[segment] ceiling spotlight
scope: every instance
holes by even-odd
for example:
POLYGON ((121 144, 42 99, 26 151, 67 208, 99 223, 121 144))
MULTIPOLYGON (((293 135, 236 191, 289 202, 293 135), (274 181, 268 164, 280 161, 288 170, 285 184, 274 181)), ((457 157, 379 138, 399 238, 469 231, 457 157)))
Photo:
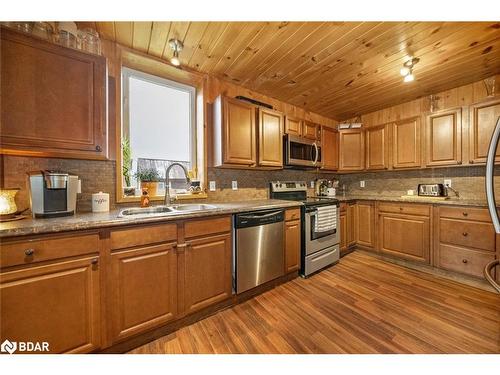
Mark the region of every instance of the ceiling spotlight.
POLYGON ((403 81, 406 82, 410 82, 414 81, 415 78, 413 74, 413 69, 415 65, 419 62, 419 58, 411 57, 403 64, 403 68, 401 68, 400 73, 404 78, 403 81))
POLYGON ((173 51, 173 55, 170 61, 174 66, 180 66, 179 53, 183 48, 183 43, 179 40, 175 39, 170 39, 169 41, 169 45, 170 47, 173 51))

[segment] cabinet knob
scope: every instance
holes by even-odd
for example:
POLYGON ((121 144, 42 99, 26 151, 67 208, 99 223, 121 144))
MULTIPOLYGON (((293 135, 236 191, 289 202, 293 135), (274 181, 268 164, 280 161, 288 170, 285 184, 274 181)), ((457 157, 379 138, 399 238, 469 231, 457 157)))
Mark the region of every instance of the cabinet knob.
POLYGON ((95 148, 97 152, 101 152, 102 150, 102 149, 100 145, 96 145, 96 147, 95 148))
POLYGON ((399 207, 400 211, 404 210, 403 209, 403 207, 399 207))
POLYGON ((472 164, 474 163, 474 160, 469 160, 469 163, 472 164))
POLYGON ((24 253, 25 253, 26 256, 32 256, 34 254, 35 250, 31 248, 30 249, 26 249, 24 253))
POLYGON ((91 260, 91 264, 93 265, 97 265, 98 263, 98 258, 95 258, 91 260))
POLYGON ((467 232, 463 232, 462 234, 465 238, 468 234, 467 232))
POLYGON ((462 262, 463 263, 465 264, 469 262, 468 261, 467 259, 463 259, 462 262))
POLYGON ((468 215, 468 213, 466 212, 461 213, 463 214, 463 216, 467 217, 468 215))
POLYGON ((458 163, 456 164, 461 165, 462 163, 462 161, 458 161, 458 163))

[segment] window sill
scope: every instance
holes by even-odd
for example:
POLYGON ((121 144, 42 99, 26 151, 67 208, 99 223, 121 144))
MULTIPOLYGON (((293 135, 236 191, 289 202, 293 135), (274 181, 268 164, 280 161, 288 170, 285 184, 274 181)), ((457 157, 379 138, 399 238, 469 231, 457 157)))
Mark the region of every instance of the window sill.
MULTIPOLYGON (((172 202, 180 201, 189 200, 204 199, 208 199, 208 195, 204 192, 196 194, 190 193, 182 193, 172 196, 172 202)), ((129 203, 140 202, 140 197, 138 196, 128 197, 124 196, 119 199, 116 203, 129 203)), ((156 202, 164 200, 164 195, 159 195, 150 197, 151 202, 155 201, 156 202)))

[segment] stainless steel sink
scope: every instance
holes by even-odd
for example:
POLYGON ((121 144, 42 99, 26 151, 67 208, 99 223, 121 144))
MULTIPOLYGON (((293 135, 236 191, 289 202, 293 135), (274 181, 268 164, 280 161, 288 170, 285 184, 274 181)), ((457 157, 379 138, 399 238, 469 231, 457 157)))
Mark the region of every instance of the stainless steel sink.
POLYGON ((163 216, 179 214, 183 213, 216 209, 217 206, 206 204, 180 204, 182 205, 166 206, 158 206, 143 208, 136 207, 132 208, 128 208, 121 211, 118 216, 121 217, 146 217, 163 216))
POLYGON ((213 205, 207 204, 183 204, 181 205, 177 205, 171 206, 173 210, 178 211, 184 212, 193 211, 199 211, 216 209, 217 207, 213 205))

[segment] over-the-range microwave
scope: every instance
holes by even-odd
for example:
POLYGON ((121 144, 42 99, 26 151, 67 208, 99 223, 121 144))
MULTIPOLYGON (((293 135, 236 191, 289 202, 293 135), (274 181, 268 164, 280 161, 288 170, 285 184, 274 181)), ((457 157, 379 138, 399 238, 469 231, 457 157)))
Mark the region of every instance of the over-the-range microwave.
POLYGON ((318 141, 311 140, 296 136, 287 134, 284 138, 284 154, 285 166, 290 167, 321 167, 321 145, 316 142, 318 141))

